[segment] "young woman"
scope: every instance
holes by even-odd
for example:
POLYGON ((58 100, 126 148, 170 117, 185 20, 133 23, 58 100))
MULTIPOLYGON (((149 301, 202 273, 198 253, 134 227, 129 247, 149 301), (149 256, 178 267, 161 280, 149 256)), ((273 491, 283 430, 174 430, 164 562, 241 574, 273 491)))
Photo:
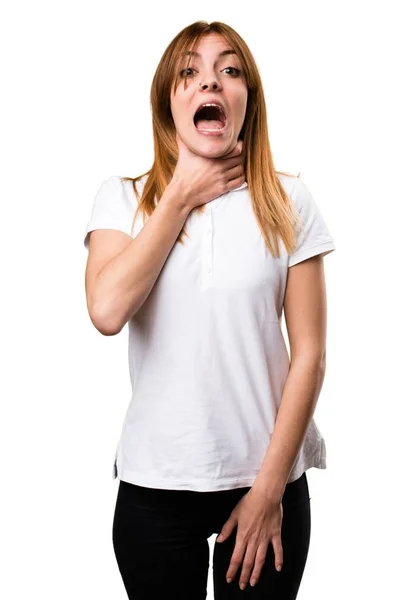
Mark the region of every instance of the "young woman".
POLYGON ((242 597, 296 599, 306 562, 310 537, 310 500, 306 472, 311 467, 326 469, 325 442, 312 418, 326 369, 326 299, 323 258, 336 247, 311 193, 299 177, 275 170, 271 156, 263 89, 254 57, 241 37, 228 24, 199 22, 187 26, 168 45, 157 68, 151 89, 155 158, 150 170, 136 178, 111 176, 102 183, 95 199, 84 242, 89 251, 86 273, 87 306, 93 324, 103 335, 115 335, 129 323, 129 359, 132 393, 115 456, 113 477, 120 479, 113 525, 113 542, 117 562, 129 598, 143 600, 158 598, 205 599, 209 562, 209 536, 220 533, 214 547, 213 566, 214 593, 217 600, 242 597), (284 311, 290 346, 290 359, 280 327, 284 311))

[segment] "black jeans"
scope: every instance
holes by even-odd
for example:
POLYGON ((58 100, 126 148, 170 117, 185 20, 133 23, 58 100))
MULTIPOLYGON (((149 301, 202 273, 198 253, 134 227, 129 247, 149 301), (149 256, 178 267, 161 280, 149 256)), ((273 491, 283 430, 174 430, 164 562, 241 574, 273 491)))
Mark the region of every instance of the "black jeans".
MULTIPOLYGON (((113 545, 117 562, 129 600, 205 600, 207 596, 207 583, 209 563, 209 537, 219 532, 237 503, 251 488, 247 487, 229 490, 206 492, 147 488, 120 480, 113 522, 113 545)), ((213 580, 215 600, 240 599, 246 598, 280 600, 294 600, 297 596, 308 554, 311 527, 310 500, 306 472, 302 476, 286 486, 282 501, 283 515, 281 536, 284 556, 283 567, 279 573, 275 568, 275 556, 271 541, 268 546, 266 558, 257 585, 240 590, 239 584, 242 562, 233 581, 227 584, 226 575, 235 545, 237 527, 225 542, 215 543, 213 555, 213 580)))

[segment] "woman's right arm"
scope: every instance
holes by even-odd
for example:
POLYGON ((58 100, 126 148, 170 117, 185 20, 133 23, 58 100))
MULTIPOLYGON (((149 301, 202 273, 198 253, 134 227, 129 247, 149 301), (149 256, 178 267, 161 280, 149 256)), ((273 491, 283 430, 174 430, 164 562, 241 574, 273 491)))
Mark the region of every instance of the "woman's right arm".
POLYGON ((139 309, 145 301, 153 287, 165 263, 167 258, 179 235, 192 208, 187 201, 183 186, 178 183, 168 185, 161 199, 141 230, 134 239, 121 231, 102 229, 91 231, 89 253, 86 271, 86 292, 89 315, 95 327, 104 335, 116 335, 139 309))

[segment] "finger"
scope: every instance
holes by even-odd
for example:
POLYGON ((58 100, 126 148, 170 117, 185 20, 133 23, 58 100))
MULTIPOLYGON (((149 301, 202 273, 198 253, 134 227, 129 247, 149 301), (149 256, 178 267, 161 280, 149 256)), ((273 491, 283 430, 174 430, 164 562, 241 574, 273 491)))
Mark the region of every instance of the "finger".
POLYGON ((221 158, 225 159, 238 156, 241 155, 242 151, 242 144, 243 144, 242 140, 238 140, 235 146, 232 151, 227 154, 224 154, 221 158))
POLYGON ((238 156, 242 154, 243 141, 242 140, 238 140, 235 147, 233 151, 233 156, 238 156))
POLYGON ((250 581, 250 585, 253 586, 257 583, 261 573, 263 566, 265 562, 268 549, 268 542, 266 543, 261 543, 258 547, 256 555, 254 569, 252 573, 250 581))
POLYGON ((244 556, 246 545, 246 541, 238 534, 236 538, 236 542, 227 573, 226 578, 228 583, 234 579, 238 570, 238 569, 242 562, 244 556))
POLYGON ((281 541, 281 534, 278 534, 272 537, 272 544, 274 549, 275 557, 275 567, 278 572, 282 569, 283 561, 283 549, 281 541))
POLYGON ((229 537, 234 529, 237 525, 237 512, 235 508, 228 519, 222 527, 220 533, 216 538, 219 544, 220 543, 229 537))
POLYGON ((239 585, 241 589, 245 589, 248 583, 249 578, 255 562, 257 549, 257 543, 252 540, 249 540, 243 562, 239 585))

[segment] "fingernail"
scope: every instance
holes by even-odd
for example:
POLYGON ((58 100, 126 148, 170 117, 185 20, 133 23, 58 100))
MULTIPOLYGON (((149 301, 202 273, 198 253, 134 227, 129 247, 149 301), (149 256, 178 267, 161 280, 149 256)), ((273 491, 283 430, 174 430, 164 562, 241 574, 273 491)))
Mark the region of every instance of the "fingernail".
POLYGON ((277 567, 277 571, 281 571, 282 567, 283 566, 279 565, 277 567))
POLYGON ((240 585, 240 589, 244 590, 246 586, 246 584, 245 583, 241 583, 240 585))
POLYGON ((231 583, 232 579, 233 578, 227 578, 227 583, 231 583))
POLYGON ((219 543, 222 539, 223 537, 220 533, 217 538, 217 540, 219 543))
POLYGON ((257 581, 256 579, 252 579, 250 583, 251 586, 254 586, 255 585, 257 581))

